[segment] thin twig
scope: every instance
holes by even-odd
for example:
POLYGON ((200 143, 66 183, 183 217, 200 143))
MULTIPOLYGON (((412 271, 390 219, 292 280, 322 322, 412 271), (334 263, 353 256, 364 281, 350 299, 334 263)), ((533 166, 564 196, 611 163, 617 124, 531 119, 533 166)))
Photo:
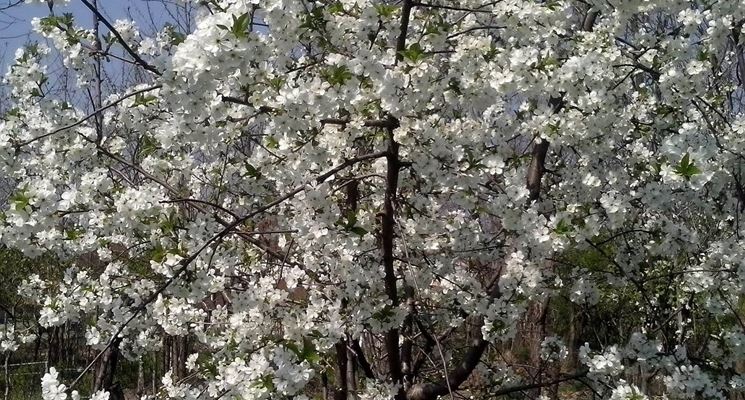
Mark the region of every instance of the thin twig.
POLYGON ((124 96, 95 110, 81 119, 75 122, 45 134, 41 135, 20 143, 15 146, 18 149, 34 142, 48 137, 80 125, 89 119, 108 109, 117 105, 123 101, 134 96, 161 88, 161 83, 156 85, 152 86, 135 91, 124 96))
POLYGON ((140 65, 147 70, 159 76, 163 74, 153 66, 148 63, 136 52, 131 48, 116 29, 100 12, 96 7, 87 0, 80 0, 88 9, 92 11, 117 39, 127 53, 129 53, 136 61, 140 65))

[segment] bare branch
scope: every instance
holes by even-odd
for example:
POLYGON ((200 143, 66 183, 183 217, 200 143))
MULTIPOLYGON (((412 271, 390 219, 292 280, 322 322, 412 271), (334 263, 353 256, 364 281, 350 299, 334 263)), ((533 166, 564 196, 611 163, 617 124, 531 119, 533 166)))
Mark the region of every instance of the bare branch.
POLYGON ((117 105, 123 101, 134 96, 161 88, 162 84, 159 84, 132 92, 100 108, 95 110, 81 119, 75 122, 47 133, 20 143, 15 146, 17 150, 36 141, 49 137, 80 125, 91 118, 108 109, 117 105))
POLYGON ((145 69, 159 76, 163 74, 153 66, 145 61, 137 52, 133 50, 116 29, 100 12, 96 7, 87 0, 80 0, 84 5, 95 14, 98 18, 109 30, 117 39, 127 53, 128 53, 133 57, 135 61, 145 69))

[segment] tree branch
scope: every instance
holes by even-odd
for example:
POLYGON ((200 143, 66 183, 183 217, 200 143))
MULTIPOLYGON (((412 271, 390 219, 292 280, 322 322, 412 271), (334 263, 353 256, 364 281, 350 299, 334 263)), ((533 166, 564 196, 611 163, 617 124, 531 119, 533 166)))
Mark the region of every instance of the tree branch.
POLYGON ((95 14, 98 18, 109 30, 117 39, 124 49, 128 53, 133 57, 135 61, 145 69, 159 76, 163 74, 161 72, 141 58, 139 54, 132 49, 126 42, 121 35, 105 17, 100 12, 97 8, 87 0, 80 0, 84 5, 95 14))
POLYGON ((582 371, 579 371, 572 374, 563 376, 563 377, 552 380, 539 383, 526 384, 509 387, 489 393, 494 396, 500 396, 518 392, 550 386, 567 381, 579 379, 585 377, 588 373, 587 369, 582 371))
POLYGON ((368 361, 364 354, 364 352, 359 343, 359 339, 350 339, 351 347, 357 358, 359 364, 366 377, 370 379, 375 379, 375 374, 370 363, 368 361))
POLYGON ((162 88, 162 84, 158 84, 132 92, 100 108, 95 110, 81 119, 75 122, 50 132, 20 143, 15 146, 18 149, 34 142, 48 137, 80 125, 89 119, 108 109, 117 105, 124 100, 143 93, 162 88))
POLYGON ((492 13, 492 10, 487 10, 482 9, 489 5, 495 4, 497 2, 488 3, 477 8, 469 8, 454 6, 443 5, 437 4, 432 4, 419 2, 415 2, 412 6, 427 8, 437 9, 441 9, 453 11, 458 11, 472 13, 492 13))

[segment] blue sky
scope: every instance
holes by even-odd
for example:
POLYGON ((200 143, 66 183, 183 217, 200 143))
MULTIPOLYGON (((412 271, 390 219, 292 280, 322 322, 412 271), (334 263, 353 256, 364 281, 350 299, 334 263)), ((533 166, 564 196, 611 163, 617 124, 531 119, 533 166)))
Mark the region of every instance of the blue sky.
MULTIPOLYGON (((7 5, 15 3, 19 0, 0 0, 0 58, 1 71, 5 72, 5 67, 17 48, 21 47, 30 41, 39 40, 39 38, 31 32, 31 20, 35 17, 43 17, 49 15, 49 7, 45 4, 21 4, 10 7, 7 5)), ((166 9, 162 2, 157 0, 98 0, 98 7, 109 21, 126 18, 135 20, 143 32, 148 33, 152 31, 155 26, 161 26, 167 21, 172 21, 172 9, 166 9)), ((93 18, 91 13, 80 0, 70 0, 69 5, 54 5, 55 13, 61 14, 68 12, 73 14, 77 23, 88 28, 91 25, 93 18)), ((106 32, 105 27, 101 26, 102 33, 106 32)))

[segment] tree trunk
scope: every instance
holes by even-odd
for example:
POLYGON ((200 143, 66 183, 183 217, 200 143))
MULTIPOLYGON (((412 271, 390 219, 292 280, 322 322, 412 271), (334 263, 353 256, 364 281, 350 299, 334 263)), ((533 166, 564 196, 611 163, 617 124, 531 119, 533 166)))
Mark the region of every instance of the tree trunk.
POLYGON ((8 400, 9 396, 10 387, 11 381, 10 383, 9 368, 9 362, 11 353, 6 351, 5 355, 4 364, 4 400, 8 400))
POLYGON ((342 339, 335 345, 336 355, 336 362, 334 372, 334 381, 333 400, 347 400, 348 391, 347 372, 348 359, 347 355, 346 342, 342 339))
POLYGON ((59 363, 61 351, 60 350, 60 327, 54 327, 47 329, 47 368, 55 366, 59 363))
POLYGON ((167 336, 164 340, 164 345, 163 349, 164 355, 164 368, 166 371, 170 371, 174 380, 180 380, 187 376, 186 369, 186 361, 188 350, 188 338, 185 336, 167 336))
POLYGON ((145 393, 144 367, 142 358, 140 358, 138 362, 137 386, 136 394, 138 398, 141 398, 145 393))
MULTIPOLYGON (((114 379, 119 356, 119 344, 121 340, 117 337, 112 345, 108 347, 98 361, 94 373, 94 378, 93 391, 105 390, 110 391, 115 390, 114 379)), ((110 400, 116 400, 113 396, 110 400)))

